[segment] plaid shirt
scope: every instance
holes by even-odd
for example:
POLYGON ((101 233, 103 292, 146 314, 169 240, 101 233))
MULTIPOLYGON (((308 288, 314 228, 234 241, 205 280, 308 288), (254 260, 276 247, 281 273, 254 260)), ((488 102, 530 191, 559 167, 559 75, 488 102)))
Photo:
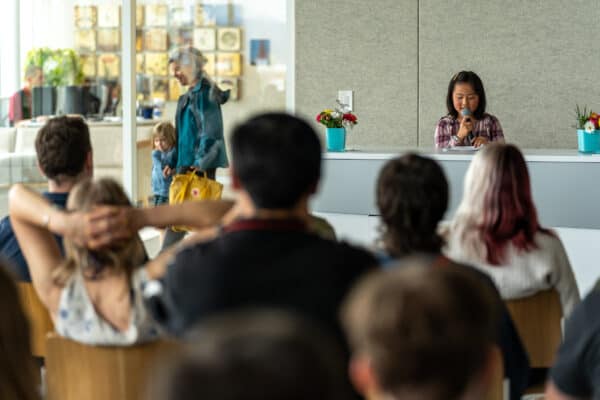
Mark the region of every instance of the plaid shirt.
POLYGON ((443 117, 438 121, 435 132, 435 144, 436 148, 443 148, 459 146, 471 146, 472 142, 471 138, 479 137, 483 137, 487 138, 489 142, 504 142, 504 135, 500 124, 497 118, 489 114, 484 114, 482 119, 476 121, 473 129, 470 135, 465 138, 462 142, 454 140, 452 136, 458 133, 460 125, 459 121, 453 117, 449 115, 443 117))

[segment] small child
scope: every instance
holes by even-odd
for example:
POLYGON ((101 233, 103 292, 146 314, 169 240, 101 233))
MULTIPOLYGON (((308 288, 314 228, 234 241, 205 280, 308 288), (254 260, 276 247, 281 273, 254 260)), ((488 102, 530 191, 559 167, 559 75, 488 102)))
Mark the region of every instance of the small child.
POLYGON ((154 196, 154 205, 167 204, 169 199, 169 188, 171 183, 175 165, 177 160, 176 151, 175 127, 169 122, 159 122, 153 129, 152 173, 151 178, 152 189, 154 196))

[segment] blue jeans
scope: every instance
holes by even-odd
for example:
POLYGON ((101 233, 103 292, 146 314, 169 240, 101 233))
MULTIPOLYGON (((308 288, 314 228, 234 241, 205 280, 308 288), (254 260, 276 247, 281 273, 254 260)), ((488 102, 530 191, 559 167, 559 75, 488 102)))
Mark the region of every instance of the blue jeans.
POLYGON ((157 206, 170 203, 168 197, 158 195, 154 195, 154 206, 157 206))

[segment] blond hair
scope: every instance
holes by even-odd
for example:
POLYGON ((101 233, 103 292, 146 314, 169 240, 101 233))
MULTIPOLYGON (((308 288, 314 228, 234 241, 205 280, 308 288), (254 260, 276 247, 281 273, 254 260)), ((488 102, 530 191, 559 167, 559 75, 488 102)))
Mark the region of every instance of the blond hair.
MULTIPOLYGON (((77 269, 81 270, 84 276, 93 279, 97 278, 104 270, 111 270, 117 272, 125 272, 129 278, 134 270, 142 264, 145 257, 143 245, 139 237, 136 235, 131 238, 112 245, 112 247, 100 250, 91 250, 78 246, 70 240, 64 238, 65 260, 53 273, 54 283, 60 286, 64 286, 77 269)), ((68 210, 79 211, 89 211, 98 205, 108 205, 127 206, 131 205, 121 186, 111 178, 103 178, 98 180, 86 179, 76 185, 70 193, 67 205, 68 210)))
POLYGON ((176 135, 175 128, 172 123, 167 121, 163 121, 154 126, 152 134, 152 145, 154 148, 154 140, 157 138, 162 138, 166 139, 166 140, 169 145, 169 149, 176 145, 176 135))

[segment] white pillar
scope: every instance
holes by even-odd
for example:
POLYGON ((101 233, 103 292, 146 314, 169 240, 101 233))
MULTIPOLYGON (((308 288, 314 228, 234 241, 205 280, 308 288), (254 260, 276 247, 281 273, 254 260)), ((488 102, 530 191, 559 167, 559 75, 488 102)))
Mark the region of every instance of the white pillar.
POLYGON ((135 70, 136 66, 135 57, 136 9, 136 0, 123 0, 122 9, 122 41, 121 64, 121 75, 123 110, 123 115, 122 119, 123 125, 122 137, 123 159, 123 185, 126 192, 134 204, 138 201, 137 184, 137 154, 136 143, 137 139, 136 120, 136 91, 135 70))

